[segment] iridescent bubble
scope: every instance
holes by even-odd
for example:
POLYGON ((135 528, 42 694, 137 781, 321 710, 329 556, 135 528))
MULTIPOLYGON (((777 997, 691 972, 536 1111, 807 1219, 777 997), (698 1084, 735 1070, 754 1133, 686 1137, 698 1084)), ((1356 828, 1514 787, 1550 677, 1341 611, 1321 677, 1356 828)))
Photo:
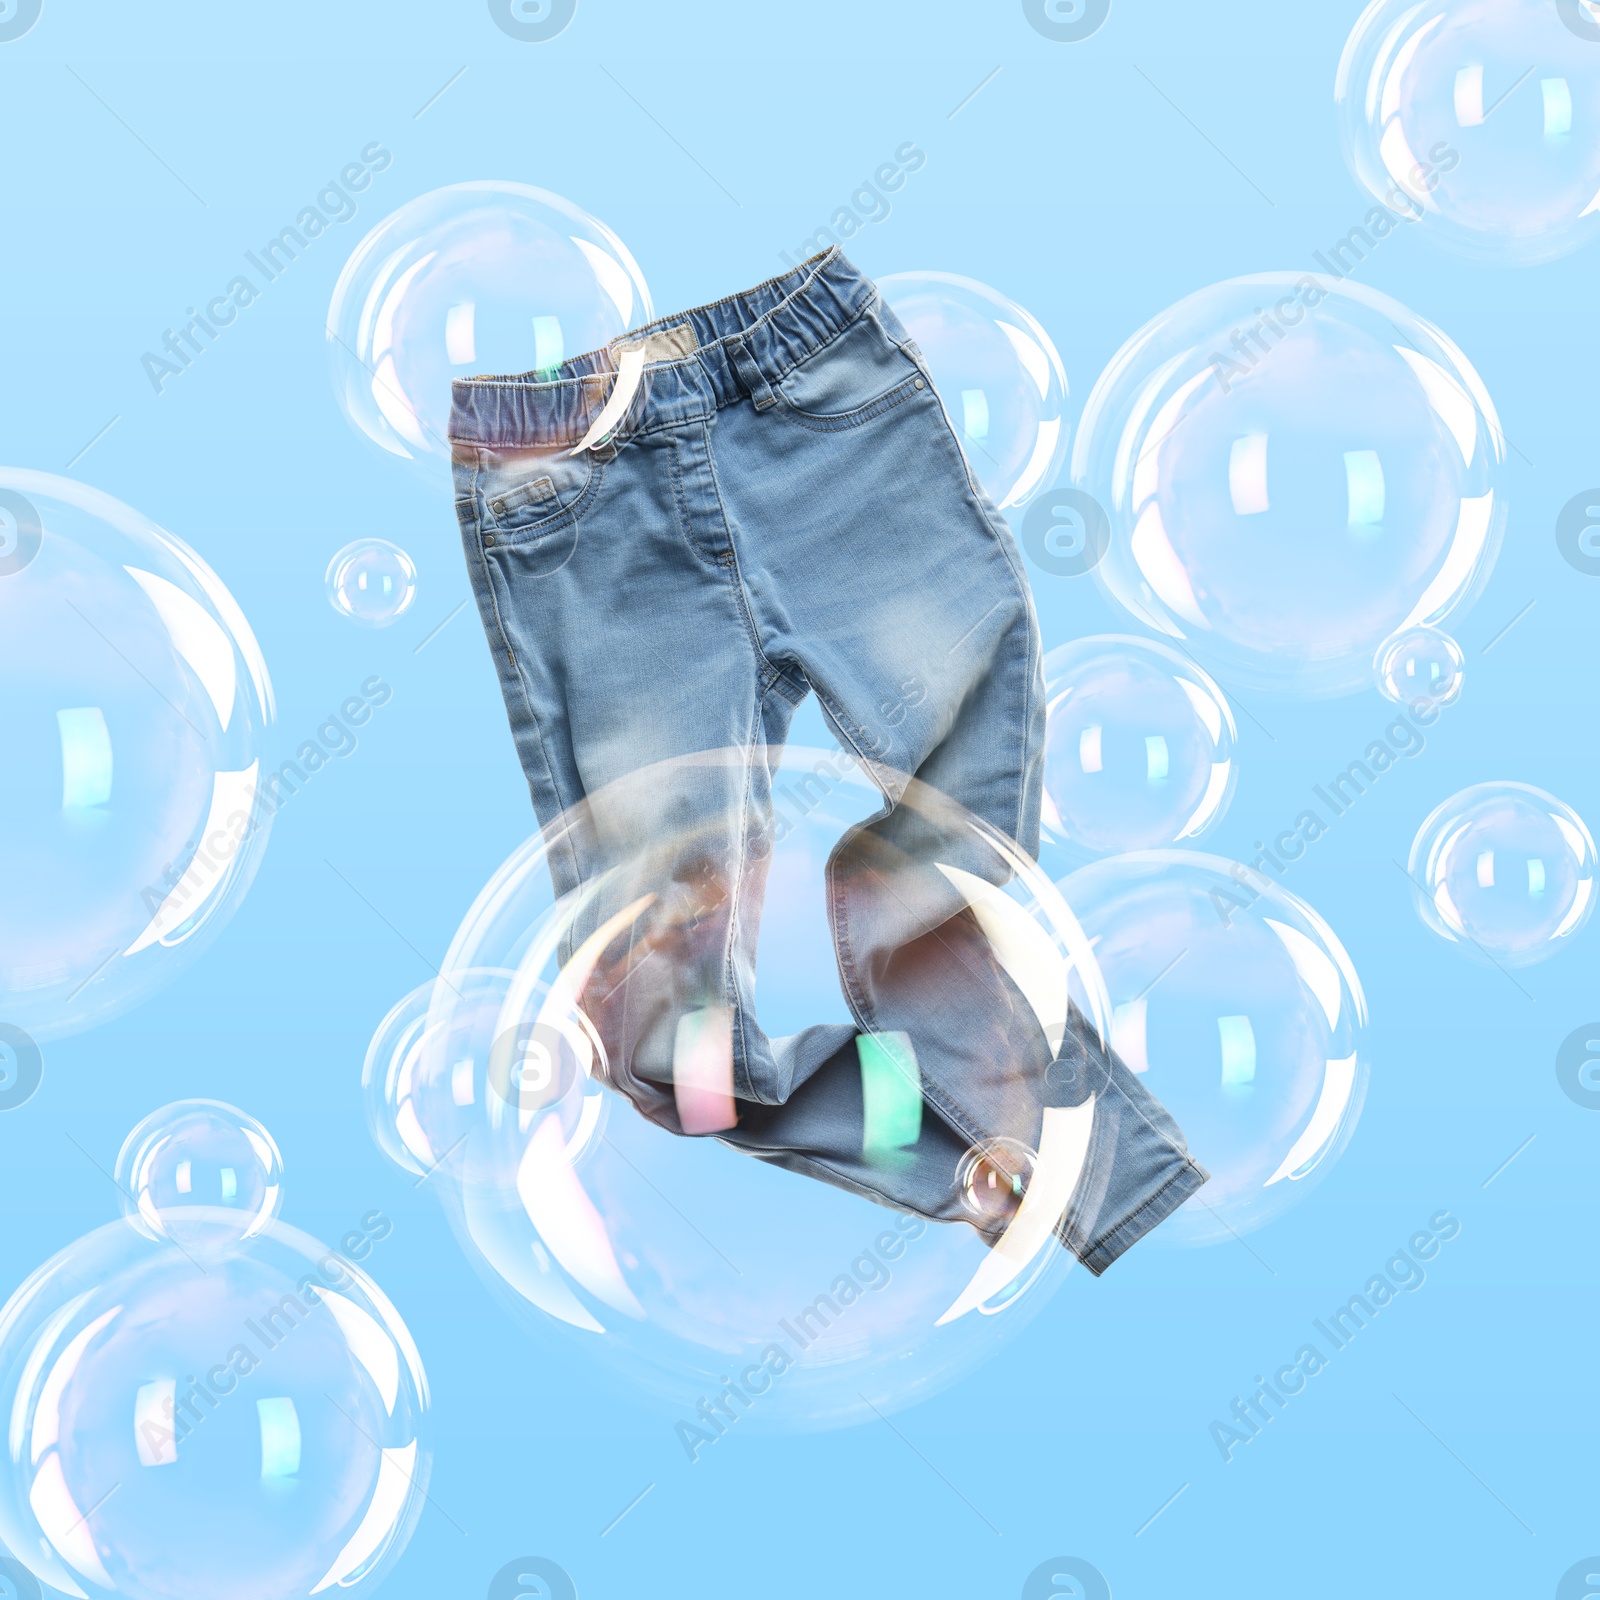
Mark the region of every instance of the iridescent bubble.
POLYGON ((1464 657, 1458 642, 1440 630, 1417 626, 1396 635, 1381 646, 1375 661, 1375 672, 1379 690, 1393 702, 1406 705, 1423 699, 1444 706, 1458 699, 1464 683, 1464 657))
POLYGON ((228 921, 255 876, 270 830, 271 808, 257 795, 261 742, 274 714, 273 692, 257 642, 234 597, 197 553, 123 503, 65 478, 0 468, 0 742, 6 774, 0 793, 0 1015, 39 1041, 74 1033, 124 1012, 192 964, 228 921))
POLYGON ((1083 638, 1049 652, 1045 659, 1047 718, 1044 825, 1047 837, 1070 848, 1100 854, 1161 847, 1200 838, 1224 816, 1236 786, 1235 723, 1225 695, 1205 672, 1167 645, 1129 636, 1104 635, 1083 638))
POLYGON ((364 538, 343 546, 331 559, 324 579, 329 600, 335 611, 366 627, 385 628, 409 610, 416 597, 416 568, 409 554, 395 544, 380 538, 364 538))
MULTIPOLYGON (((841 751, 771 750, 772 819, 741 845, 722 836, 724 813, 697 804, 709 794, 745 795, 752 776, 747 751, 715 752, 651 766, 602 790, 513 853, 468 912, 430 992, 410 995, 382 1024, 367 1058, 366 1093, 379 1144, 411 1172, 429 1171, 468 1256, 529 1328, 607 1363, 630 1383, 692 1415, 702 1397, 720 1393, 754 1429, 838 1426, 935 1391, 983 1360, 1042 1308, 1072 1261, 1051 1230, 1072 1203, 1098 1214, 1099 1195, 1077 1195, 1094 1100, 1047 1077, 1068 1020, 1088 1039, 1107 1014, 1087 947, 1062 896, 1014 844, 910 778, 899 808, 906 845, 872 850, 878 909, 897 931, 897 1012, 866 1029, 845 1001, 829 927, 828 859, 851 829, 881 810, 882 791, 841 751), (754 1010, 735 1019, 715 994, 734 879, 754 975, 754 1010), (955 1126, 970 1116, 927 1082, 952 1049, 994 1123, 973 1137, 955 1126), (784 1103, 757 1100, 744 1075, 769 1039, 772 1057, 794 1073, 784 1103), (612 864, 573 884, 572 852, 601 849, 612 864), (958 1005, 959 1028, 933 1014, 958 1005)), ((860 889, 838 865, 833 881, 862 931, 860 889)))
POLYGON ((551 373, 570 357, 599 349, 627 330, 654 318, 649 293, 634 259, 611 229, 559 196, 521 183, 485 181, 453 185, 416 197, 379 223, 358 245, 341 273, 328 313, 327 334, 336 394, 353 427, 386 451, 444 472, 451 458, 447 434, 452 379, 469 376, 551 373))
POLYGON ((1221 283, 1183 300, 1137 333, 1109 364, 1090 397, 1074 450, 1073 479, 1104 506, 1111 523, 1110 546, 1094 572, 1109 594, 1138 620, 1186 646, 1224 681, 1285 694, 1338 695, 1369 685, 1375 653, 1384 639, 1420 624, 1438 627, 1477 597, 1496 559, 1505 522, 1503 434, 1480 377, 1447 336, 1389 298, 1353 282, 1273 273, 1221 283))
POLYGON ((920 348, 971 469, 1000 510, 1021 506, 1053 479, 1066 455, 1068 431, 1064 416, 1068 385, 1059 355, 1045 330, 1027 311, 983 283, 940 271, 892 274, 877 280, 884 299, 920 348))
POLYGON ((1420 221, 1425 234, 1466 256, 1510 263, 1542 262, 1576 249, 1594 235, 1600 213, 1600 14, 1577 0, 1378 0, 1361 15, 1344 49, 1334 90, 1346 160, 1379 205, 1335 248, 1347 269, 1360 261, 1401 221, 1420 221))
POLYGON ((262 1124, 228 1103, 206 1100, 189 1100, 166 1106, 133 1129, 120 1152, 115 1172, 125 1216, 153 1238, 166 1238, 193 1251, 235 1245, 257 1235, 281 1208, 281 1156, 262 1124))
POLYGON ((244 1114, 211 1102, 186 1102, 152 1115, 130 1138, 120 1170, 149 1180, 127 1218, 91 1232, 34 1272, 0 1312, 0 1414, 8 1419, 9 1448, 0 1459, 0 1536, 39 1580, 89 1600, 207 1600, 244 1593, 272 1600, 330 1592, 369 1595, 397 1561, 420 1514, 429 1471, 427 1381, 406 1323, 360 1265, 393 1228, 378 1210, 353 1218, 336 1251, 270 1216, 259 1186, 265 1168, 242 1174, 265 1131, 244 1114), (229 1168, 255 1202, 193 1208, 175 1204, 185 1149, 196 1191, 221 1201, 229 1168), (197 1210, 251 1220, 247 1231, 195 1237, 184 1232, 197 1210))
POLYGON ((1183 1128, 1193 1154, 1212 1177, 1151 1239, 1199 1246, 1228 1241, 1282 1214, 1331 1168, 1353 1134, 1367 1088, 1366 1007, 1361 985, 1343 945, 1309 905, 1242 864, 1198 852, 1152 851, 1113 857, 1076 871, 1060 885, 1089 936, 1113 1006, 1112 1045, 1183 1128))
POLYGON ((1551 956, 1586 924, 1594 909, 1595 844, 1586 825, 1573 809, 1540 788, 1516 782, 1490 782, 1469 787, 1446 800, 1424 821, 1412 845, 1408 866, 1418 911, 1428 928, 1466 951, 1505 966, 1527 966, 1551 956))
POLYGON ((964 1200, 974 1215, 983 1219, 999 1218, 1010 1214, 1024 1195, 1033 1177, 1037 1158, 1036 1153, 1016 1139, 988 1140, 970 1150, 958 1170, 958 1180, 964 1200))
POLYGON ((423 1176, 442 1168, 460 1177, 470 1136, 490 1097, 531 1110, 566 1095, 581 1075, 579 1057, 592 1053, 592 1030, 580 1013, 527 1017, 528 995, 519 992, 516 972, 467 968, 454 972, 436 1002, 434 981, 424 983, 397 1003, 380 1023, 368 1047, 362 1079, 369 1131, 394 1162, 423 1176), (440 1093, 430 1074, 447 1062, 449 1071, 448 1093, 440 1093))

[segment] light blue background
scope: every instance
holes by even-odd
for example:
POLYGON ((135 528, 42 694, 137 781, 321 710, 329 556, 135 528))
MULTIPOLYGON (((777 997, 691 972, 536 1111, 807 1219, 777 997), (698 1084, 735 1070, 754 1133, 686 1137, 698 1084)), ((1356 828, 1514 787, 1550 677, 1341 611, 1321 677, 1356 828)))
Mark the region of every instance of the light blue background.
MULTIPOLYGON (((374 453, 347 426, 331 394, 321 325, 336 274, 362 233, 397 204, 443 183, 499 176, 555 189, 619 231, 666 312, 760 281, 907 139, 929 158, 850 251, 868 273, 937 268, 988 281, 1032 310, 1060 346, 1078 410, 1102 364, 1148 316, 1212 280, 1310 263, 1368 209, 1339 158, 1331 99, 1335 61, 1360 5, 1120 0, 1094 38, 1060 45, 1031 29, 1018 4, 584 0, 566 33, 542 46, 507 38, 480 3, 117 6, 48 0, 39 24, 0 52, 5 248, 0 257, 0 414, 8 463, 59 472, 114 415, 121 419, 70 469, 194 543, 232 588, 257 630, 278 690, 280 758, 374 672, 395 697, 278 820, 259 880, 217 946, 173 987, 113 1026, 46 1048, 43 1088, 0 1126, 0 1290, 116 1210, 107 1168, 128 1128, 160 1102, 197 1093, 238 1101, 273 1129, 289 1165, 287 1220, 331 1239, 380 1206, 396 1226, 367 1262, 416 1332, 435 1390, 433 1500, 385 1595, 481 1595, 504 1562, 534 1552, 561 1562, 585 1600, 651 1596, 1017 1595, 1038 1563, 1068 1553, 1093 1563, 1123 1596, 1551 1595, 1566 1568, 1597 1548, 1594 1170, 1600 1118, 1562 1095, 1552 1068, 1559 1041, 1598 1014, 1595 930, 1513 983, 1425 933, 1394 864, 1433 805, 1467 783, 1510 777, 1547 787, 1600 824, 1592 660, 1600 585, 1562 562, 1552 534, 1559 507, 1596 480, 1594 253, 1523 273, 1464 266, 1404 229, 1359 274, 1449 331, 1482 372, 1512 441, 1510 534, 1487 594, 1461 623, 1467 695, 1287 878, 1339 932, 1365 981, 1373 1018, 1371 1094, 1348 1154, 1298 1210, 1239 1245, 1190 1254, 1138 1249, 1099 1283, 1080 1273, 1016 1345, 954 1390, 884 1425, 804 1439, 728 1436, 690 1466, 663 1418, 518 1332, 463 1260, 433 1199, 383 1162, 363 1131, 357 1073, 373 1024, 436 963, 469 900, 532 821, 481 631, 469 608, 419 654, 415 646, 468 594, 448 496, 374 453), (139 358, 372 139, 394 152, 352 221, 319 240, 192 368, 153 395, 139 358), (1389 1308, 1258 1438, 1224 1466, 1206 1430, 1441 1207, 1462 1221, 1417 1290, 1389 1308), (365 534, 404 544, 421 572, 416 608, 389 632, 361 632, 328 608, 321 575, 334 548, 365 534), (1536 607, 1485 655, 1483 646, 1532 599, 1536 607)), ((1382 730, 1387 707, 1372 693, 1314 707, 1244 697, 1240 790, 1214 849, 1243 856, 1382 730)), ((1091 583, 1033 574, 1046 643, 1124 627, 1091 583)))

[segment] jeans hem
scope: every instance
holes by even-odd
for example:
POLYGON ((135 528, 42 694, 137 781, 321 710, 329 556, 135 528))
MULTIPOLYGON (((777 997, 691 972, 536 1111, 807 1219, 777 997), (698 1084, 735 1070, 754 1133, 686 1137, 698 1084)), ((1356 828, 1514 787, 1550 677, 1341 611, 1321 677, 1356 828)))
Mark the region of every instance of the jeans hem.
POLYGON ((1166 1218, 1209 1180, 1209 1172, 1187 1157, 1181 1166, 1134 1210, 1083 1250, 1074 1252, 1091 1274, 1098 1277, 1123 1253, 1166 1218))

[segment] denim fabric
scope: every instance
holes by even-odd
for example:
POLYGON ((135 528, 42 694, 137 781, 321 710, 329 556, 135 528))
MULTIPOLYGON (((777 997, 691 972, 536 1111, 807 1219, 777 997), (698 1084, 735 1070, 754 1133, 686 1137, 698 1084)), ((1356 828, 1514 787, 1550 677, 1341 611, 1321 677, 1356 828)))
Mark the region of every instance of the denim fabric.
POLYGON ((590 889, 567 955, 601 928, 607 948, 586 976, 582 1003, 607 1047, 609 1078, 644 1114, 678 1133, 711 1133, 759 1157, 931 1219, 975 1221, 959 1195, 958 1169, 972 1147, 1004 1135, 1036 1149, 1046 1108, 1094 1104, 1087 1157, 1056 1232, 1097 1273, 1205 1182, 1171 1119, 1074 1011, 1054 1052, 970 909, 932 861, 994 878, 993 858, 972 849, 953 801, 1032 855, 1038 850, 1044 721, 1039 639, 1028 584, 1009 528, 971 476, 918 351, 872 286, 836 249, 754 290, 659 322, 548 374, 457 381, 451 426, 458 511, 468 566, 539 821, 569 818, 551 862, 558 893, 590 889), (818 1025, 779 1042, 765 1036, 751 1002, 762 888, 773 847, 772 761, 807 693, 886 794, 883 814, 841 840, 828 865, 828 907, 843 991, 857 1026, 818 1025), (885 1161, 864 1150, 859 1033, 910 1038, 927 1110, 914 1145, 885 1161), (726 1030, 737 1122, 705 1125, 686 1117, 673 1080, 690 1018, 726 1030), (611 437, 574 455, 613 385, 622 346, 643 340, 645 380, 611 437), (645 792, 619 781, 653 763, 730 750, 741 759, 680 760, 645 792), (899 805, 909 778, 931 799, 899 805))

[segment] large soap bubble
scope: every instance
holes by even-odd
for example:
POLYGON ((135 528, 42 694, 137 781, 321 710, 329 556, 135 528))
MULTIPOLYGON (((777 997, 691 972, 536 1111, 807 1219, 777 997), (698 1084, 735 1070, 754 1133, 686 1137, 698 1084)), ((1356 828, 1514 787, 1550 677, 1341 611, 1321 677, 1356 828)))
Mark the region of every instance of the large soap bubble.
POLYGON ((1235 724, 1225 696, 1207 674, 1167 645, 1129 636, 1105 635, 1083 638, 1051 651, 1045 658, 1047 712, 1045 834, 1071 851, 1101 854, 1160 847, 1199 839, 1224 816, 1236 785, 1235 724))
POLYGON ((1585 926, 1594 910, 1596 846, 1587 826, 1572 808, 1542 789, 1518 782, 1490 782, 1469 787, 1446 800, 1424 821, 1413 842, 1408 863, 1418 912, 1429 929, 1470 954, 1508 966, 1530 965, 1554 954, 1585 926))
POLYGON ((447 434, 452 379, 470 376, 551 373, 570 357, 598 349, 654 315, 646 283, 628 250, 610 229, 558 195, 517 182, 480 181, 452 185, 417 197, 383 220, 359 243, 341 273, 330 304, 326 328, 336 395, 353 427, 384 450, 444 470, 451 455, 447 434))
MULTIPOLYGON (((759 1429, 841 1425, 934 1392, 983 1359, 1042 1308, 1072 1260, 1052 1231, 1086 1198, 1079 1196, 1105 1008, 1092 962, 1067 904, 1015 845, 916 781, 902 778, 900 849, 868 851, 877 912, 905 935, 883 961, 899 1011, 871 1030, 846 1005, 829 930, 825 867, 831 848, 880 807, 881 793, 844 754, 792 748, 752 767, 747 751, 717 752, 652 766, 601 791, 511 855, 466 916, 436 980, 402 1001, 379 1028, 365 1066, 367 1103, 379 1144, 443 1196, 466 1252, 532 1328, 564 1338, 679 1410, 691 1451, 738 1416, 759 1429), (725 963, 752 963, 759 1024, 795 1080, 783 1104, 755 1086, 753 1018, 715 1003, 725 963), (773 819, 742 842, 744 874, 730 873, 715 806, 708 822, 696 799, 768 785, 773 819), (572 854, 611 851, 611 866, 572 887, 572 854), (738 896, 740 937, 722 953, 730 893, 738 896), (958 1055, 962 1083, 932 1081, 958 1055)), ((861 880, 834 876, 833 914, 862 933, 861 880)))
POLYGON ((1060 885, 1089 937, 1113 1007, 1113 1046, 1184 1128, 1190 1147, 1212 1178, 1154 1237, 1176 1245, 1205 1245, 1236 1238, 1282 1214, 1330 1169, 1351 1138, 1363 1102, 1368 1076, 1365 999, 1350 959, 1332 930, 1306 903, 1242 864, 1198 852, 1154 851, 1117 856, 1078 870, 1060 885))
POLYGON ((1478 373, 1444 334, 1386 296, 1348 281, 1334 286, 1308 275, 1270 274, 1225 282, 1190 296, 1141 329, 1114 358, 1092 392, 1074 450, 1073 477, 1103 505, 1111 523, 1110 545, 1095 571, 1111 595, 1143 623, 1183 643, 1224 680, 1281 693, 1334 696, 1366 687, 1379 644, 1405 627, 1439 623, 1477 598, 1497 556, 1506 516, 1503 487, 1504 438, 1478 373))
POLYGON ((1469 257, 1512 263, 1540 262, 1564 254, 1591 239, 1600 223, 1600 13, 1584 0, 1375 0, 1360 17, 1344 48, 1335 88, 1342 142, 1351 169, 1380 205, 1335 248, 1348 268, 1366 257, 1397 219, 1418 220, 1426 234, 1469 257))
POLYGON ((1000 510, 1020 506, 1053 481, 1067 451, 1068 432, 1064 417, 1068 385, 1059 355, 1045 330, 1027 311, 981 282, 943 272, 906 272, 878 279, 883 297, 920 348, 971 469, 1000 510))
POLYGON ((112 497, 66 479, 36 472, 0 468, 0 748, 6 755, 0 807, 0 1020, 42 1040, 73 1033, 124 1012, 193 962, 237 908, 257 869, 268 835, 271 811, 257 800, 259 745, 275 711, 270 682, 257 643, 239 606, 209 566, 187 546, 112 497))
POLYGON ((117 1171, 142 1183, 120 1219, 69 1246, 26 1280, 0 1313, 0 1415, 7 1419, 7 1448, 0 1460, 0 1537, 42 1582, 90 1600, 211 1600, 226 1594, 292 1600, 323 1592, 369 1595, 399 1557, 421 1512, 430 1461, 424 1432, 429 1394, 417 1350, 400 1315, 359 1266, 392 1226, 377 1210, 353 1220, 337 1252, 273 1218, 277 1153, 257 1122, 230 1107, 204 1101, 180 1103, 152 1116, 131 1135, 117 1171))

